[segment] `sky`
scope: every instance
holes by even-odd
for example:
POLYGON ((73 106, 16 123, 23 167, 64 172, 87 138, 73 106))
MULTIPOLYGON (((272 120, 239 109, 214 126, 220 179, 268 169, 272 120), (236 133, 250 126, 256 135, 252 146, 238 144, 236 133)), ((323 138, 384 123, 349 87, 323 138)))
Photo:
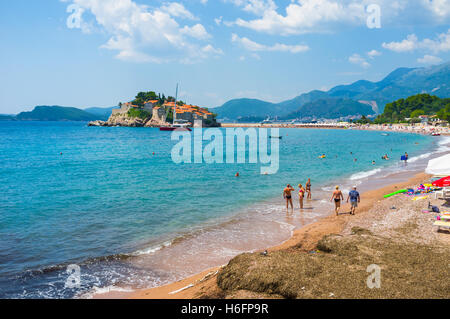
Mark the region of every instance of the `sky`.
POLYGON ((0 114, 12 114, 31 110, 37 105, 58 105, 84 108, 93 107, 109 107, 131 100, 140 91, 154 91, 175 96, 176 83, 180 85, 180 98, 185 102, 211 108, 219 106, 231 99, 244 97, 276 102, 287 100, 314 89, 327 90, 336 85, 350 83, 362 79, 378 81, 398 67, 423 67, 450 61, 450 0, 186 0, 170 1, 148 0, 16 0, 0 2, 0 114))

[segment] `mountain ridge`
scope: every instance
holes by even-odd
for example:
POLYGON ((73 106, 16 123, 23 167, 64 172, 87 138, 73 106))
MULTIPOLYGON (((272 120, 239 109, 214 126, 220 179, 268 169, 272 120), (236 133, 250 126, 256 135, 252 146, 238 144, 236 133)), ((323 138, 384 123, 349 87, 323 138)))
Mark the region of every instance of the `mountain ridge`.
MULTIPOLYGON (((396 100, 420 93, 428 93, 444 98, 450 96, 450 61, 442 64, 428 67, 412 68, 400 67, 391 72, 381 80, 377 82, 365 80, 359 80, 347 85, 339 85, 334 87, 327 91, 314 90, 300 95, 292 99, 278 103, 272 103, 261 100, 253 99, 236 99, 228 101, 223 106, 212 109, 222 119, 228 119, 235 120, 241 117, 272 117, 276 116, 284 118, 291 114, 295 114, 301 117, 307 115, 300 112, 301 107, 309 103, 317 103, 316 107, 320 107, 320 104, 332 104, 335 99, 352 100, 362 105, 370 103, 376 105, 375 109, 382 113, 386 104, 396 100), (259 103, 253 103, 252 107, 246 108, 248 100, 257 101, 259 103), (327 102, 321 101, 331 99, 327 102)), ((349 111, 343 108, 342 113, 335 115, 342 118, 349 111)), ((347 104, 354 109, 355 103, 347 104)))
POLYGON ((21 112, 15 116, 11 116, 7 118, 3 118, 3 120, 30 121, 88 121, 101 120, 110 116, 106 116, 111 109, 111 113, 113 108, 92 108, 84 110, 78 108, 61 106, 56 105, 50 106, 40 105, 42 106, 36 106, 32 111, 28 112, 21 112), (92 113, 86 110, 92 110, 92 113))

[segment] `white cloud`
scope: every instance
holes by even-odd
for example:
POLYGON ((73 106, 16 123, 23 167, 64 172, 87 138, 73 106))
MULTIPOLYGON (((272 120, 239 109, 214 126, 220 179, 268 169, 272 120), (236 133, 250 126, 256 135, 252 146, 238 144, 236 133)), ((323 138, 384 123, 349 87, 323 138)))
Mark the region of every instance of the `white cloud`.
POLYGON ((358 54, 356 54, 356 53, 349 57, 349 61, 350 63, 358 65, 364 68, 367 68, 371 66, 365 59, 358 54))
POLYGON ((376 50, 372 50, 368 52, 367 55, 372 59, 377 56, 380 56, 382 53, 376 50))
POLYGON ((244 11, 252 13, 257 15, 261 15, 265 12, 269 10, 275 10, 278 8, 273 0, 225 0, 225 2, 230 2, 242 8, 244 11))
POLYGON ((242 19, 235 20, 236 25, 254 30, 271 34, 293 35, 311 32, 318 32, 326 30, 326 23, 343 21, 350 22, 362 22, 365 14, 364 5, 353 3, 349 5, 342 4, 331 0, 300 0, 297 2, 291 2, 285 9, 285 15, 280 14, 272 7, 267 7, 264 11, 259 13, 261 18, 247 21, 242 19))
POLYGON ((216 24, 216 25, 220 26, 223 20, 223 17, 222 16, 218 18, 215 18, 214 20, 216 24))
POLYGON ((292 45, 282 44, 278 43, 272 46, 263 45, 253 41, 245 37, 242 38, 235 34, 232 34, 232 42, 237 43, 243 46, 246 50, 254 52, 266 51, 277 52, 282 52, 299 53, 304 52, 309 50, 309 47, 306 45, 292 45))
POLYGON ((202 52, 210 54, 208 53, 210 53, 217 56, 218 55, 223 55, 224 53, 221 49, 217 49, 212 46, 212 45, 209 44, 207 45, 201 49, 202 52))
POLYGON ((419 58, 417 61, 420 63, 425 64, 438 64, 442 62, 442 59, 438 57, 429 55, 425 55, 423 58, 419 58))
POLYGON ((179 31, 182 33, 197 39, 207 39, 211 38, 211 36, 201 24, 197 24, 192 27, 185 26, 184 28, 179 31))
POLYGON ((412 35, 408 35, 406 39, 405 39, 400 42, 396 42, 384 43, 383 42, 382 47, 389 50, 397 52, 406 52, 415 50, 417 47, 418 39, 416 35, 414 34, 410 34, 412 35))
POLYGON ((197 18, 181 4, 179 3, 173 2, 171 3, 167 3, 161 6, 161 11, 166 12, 172 16, 173 17, 186 18, 184 19, 196 20, 197 18))
POLYGON ((239 6, 243 11, 257 15, 257 19, 247 19, 239 18, 232 22, 225 23, 225 25, 235 25, 270 34, 291 35, 334 31, 338 25, 354 25, 365 27, 369 14, 366 10, 368 5, 375 4, 380 5, 383 24, 398 24, 405 25, 412 21, 433 24, 446 23, 445 18, 450 16, 450 0, 328 0, 292 0, 283 8, 278 8, 274 1, 270 0, 221 0, 239 6))
POLYGON ((205 51, 205 43, 201 44, 197 41, 203 41, 211 37, 202 24, 180 26, 178 19, 197 20, 195 16, 180 3, 165 3, 159 8, 151 8, 147 6, 138 4, 132 0, 72 0, 72 3, 78 6, 84 11, 93 15, 97 27, 110 37, 108 41, 100 47, 117 52, 116 58, 123 60, 135 62, 152 62, 161 63, 173 61, 180 61, 184 63, 192 63, 208 57, 208 53, 215 54, 211 44, 205 51))
POLYGON ((446 52, 450 51, 450 28, 446 33, 438 34, 434 40, 426 38, 420 41, 415 34, 408 35, 407 38, 399 42, 384 43, 381 45, 385 48, 395 52, 411 52, 419 49, 429 52, 439 53, 440 52, 446 52))
POLYGON ((450 0, 422 0, 423 5, 432 13, 435 17, 443 19, 450 17, 450 0))

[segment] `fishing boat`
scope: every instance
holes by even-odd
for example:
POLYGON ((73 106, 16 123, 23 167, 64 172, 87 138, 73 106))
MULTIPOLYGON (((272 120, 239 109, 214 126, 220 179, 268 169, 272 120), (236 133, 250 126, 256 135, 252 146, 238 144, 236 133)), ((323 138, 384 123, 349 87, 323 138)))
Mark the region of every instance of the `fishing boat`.
POLYGON ((176 91, 175 100, 173 112, 173 121, 172 125, 164 127, 160 127, 160 131, 192 131, 192 129, 188 126, 191 126, 187 123, 176 123, 175 116, 176 118, 176 111, 178 95, 178 90, 179 86, 177 82, 176 91))
POLYGON ((192 131, 188 124, 174 124, 168 127, 160 127, 160 131, 192 131))

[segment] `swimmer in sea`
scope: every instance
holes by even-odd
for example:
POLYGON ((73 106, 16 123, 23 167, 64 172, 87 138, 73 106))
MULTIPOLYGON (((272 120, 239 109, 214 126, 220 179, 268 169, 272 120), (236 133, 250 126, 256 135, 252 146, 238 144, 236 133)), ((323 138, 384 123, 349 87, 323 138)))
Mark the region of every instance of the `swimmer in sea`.
POLYGON ((299 197, 300 209, 303 209, 303 202, 306 190, 305 192, 305 190, 302 185, 303 184, 299 184, 299 197))
POLYGON ((313 199, 312 198, 311 187, 311 179, 309 178, 305 186, 306 186, 307 198, 309 200, 313 199))
POLYGON ((283 196, 286 201, 286 208, 288 211, 289 207, 289 203, 291 206, 292 211, 293 209, 292 193, 290 192, 294 191, 294 189, 289 183, 286 188, 285 188, 283 192, 283 196))
POLYGON ((345 200, 344 199, 344 197, 338 186, 336 186, 336 190, 333 192, 331 200, 332 202, 334 199, 335 205, 335 209, 336 217, 337 215, 338 217, 341 206, 341 201, 345 200))

